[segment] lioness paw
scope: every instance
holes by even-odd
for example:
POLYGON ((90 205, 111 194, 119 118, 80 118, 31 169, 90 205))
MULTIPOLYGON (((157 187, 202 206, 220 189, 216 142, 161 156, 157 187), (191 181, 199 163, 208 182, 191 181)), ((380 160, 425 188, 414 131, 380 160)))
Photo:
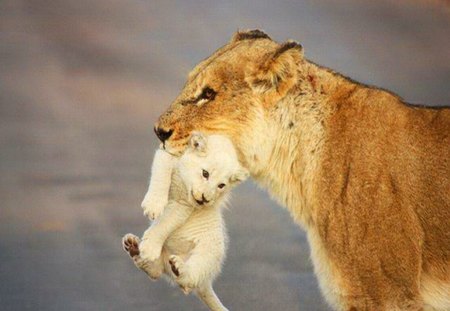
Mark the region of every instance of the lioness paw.
POLYGON ((125 252, 127 252, 131 258, 139 255, 140 254, 139 247, 140 239, 136 236, 134 234, 128 233, 122 239, 122 246, 125 252))

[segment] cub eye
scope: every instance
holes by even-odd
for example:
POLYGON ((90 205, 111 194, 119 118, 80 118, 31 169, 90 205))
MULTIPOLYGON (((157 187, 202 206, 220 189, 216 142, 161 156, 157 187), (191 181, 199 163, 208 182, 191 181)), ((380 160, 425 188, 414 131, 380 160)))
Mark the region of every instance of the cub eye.
POLYGON ((205 87, 199 97, 199 99, 209 100, 213 100, 215 98, 216 94, 216 93, 213 89, 209 87, 205 87))
POLYGON ((203 169, 203 170, 202 174, 205 179, 208 179, 210 174, 209 173, 209 172, 203 169))
POLYGON ((227 185, 223 183, 222 183, 218 185, 218 188, 222 189, 227 185))

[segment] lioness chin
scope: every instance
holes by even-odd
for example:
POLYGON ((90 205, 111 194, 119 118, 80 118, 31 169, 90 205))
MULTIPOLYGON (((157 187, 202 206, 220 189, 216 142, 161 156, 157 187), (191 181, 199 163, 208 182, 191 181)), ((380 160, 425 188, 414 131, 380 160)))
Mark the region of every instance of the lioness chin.
POLYGON ((411 107, 392 93, 355 82, 326 68, 317 65, 304 58, 302 48, 297 42, 276 43, 261 30, 236 33, 232 40, 194 68, 183 90, 166 112, 159 119, 154 129, 169 153, 180 154, 185 148, 192 131, 224 134, 231 138, 238 151, 241 163, 249 169, 254 179, 268 190, 279 203, 287 207, 293 217, 307 232, 316 274, 324 297, 337 310, 450 310, 450 108, 411 107))

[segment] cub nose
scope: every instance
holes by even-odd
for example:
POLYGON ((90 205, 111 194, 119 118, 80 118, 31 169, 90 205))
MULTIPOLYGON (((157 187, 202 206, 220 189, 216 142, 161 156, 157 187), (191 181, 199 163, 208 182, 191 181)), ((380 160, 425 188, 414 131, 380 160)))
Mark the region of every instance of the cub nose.
POLYGON ((155 127, 154 129, 155 133, 160 140, 164 143, 166 140, 170 138, 173 133, 173 130, 169 130, 167 131, 161 128, 155 127))
POLYGON ((206 204, 210 202, 211 201, 208 201, 205 197, 203 193, 202 195, 202 199, 201 201, 194 198, 196 202, 200 205, 204 205, 206 202, 206 204))

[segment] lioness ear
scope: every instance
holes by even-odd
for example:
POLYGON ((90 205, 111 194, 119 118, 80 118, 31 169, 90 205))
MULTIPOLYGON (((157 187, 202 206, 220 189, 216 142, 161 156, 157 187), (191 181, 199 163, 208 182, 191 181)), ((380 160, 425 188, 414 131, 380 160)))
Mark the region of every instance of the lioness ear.
POLYGON ((249 177, 249 173, 246 169, 242 168, 241 167, 238 171, 233 174, 230 178, 230 182, 233 183, 239 183, 244 181, 249 177))
POLYGON ((284 97, 289 90, 296 84, 298 75, 297 71, 297 67, 303 58, 303 49, 301 45, 294 41, 288 41, 280 46, 273 52, 266 55, 260 63, 255 64, 248 68, 246 79, 247 82, 254 91, 258 93, 265 93, 271 95, 277 95, 278 99, 284 97))
POLYGON ((190 139, 189 144, 189 146, 191 149, 200 153, 204 153, 206 152, 207 144, 207 140, 206 136, 199 132, 193 132, 190 139))
POLYGON ((231 42, 235 42, 244 40, 257 39, 269 39, 271 40, 270 36, 265 33, 261 30, 257 29, 252 29, 254 30, 238 31, 233 35, 231 42))

